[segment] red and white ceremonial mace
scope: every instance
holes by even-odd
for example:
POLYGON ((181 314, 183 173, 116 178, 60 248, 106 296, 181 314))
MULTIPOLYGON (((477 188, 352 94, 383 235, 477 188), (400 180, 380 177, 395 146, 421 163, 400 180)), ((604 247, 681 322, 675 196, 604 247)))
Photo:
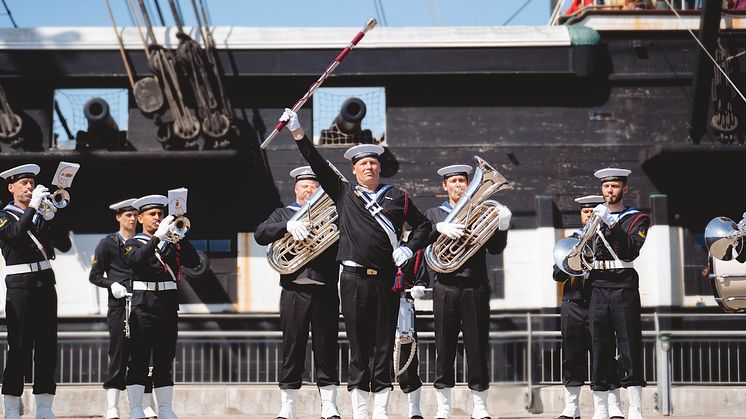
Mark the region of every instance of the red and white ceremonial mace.
MULTIPOLYGON (((314 93, 358 43, 365 35, 365 34, 376 26, 377 22, 374 18, 370 18, 364 27, 352 40, 347 47, 342 50, 317 81, 312 84, 304 96, 296 102, 291 111, 297 112, 310 98, 314 93)), ((284 121, 278 123, 270 135, 265 139, 261 145, 261 149, 266 149, 279 133, 284 129, 288 122, 284 121)))

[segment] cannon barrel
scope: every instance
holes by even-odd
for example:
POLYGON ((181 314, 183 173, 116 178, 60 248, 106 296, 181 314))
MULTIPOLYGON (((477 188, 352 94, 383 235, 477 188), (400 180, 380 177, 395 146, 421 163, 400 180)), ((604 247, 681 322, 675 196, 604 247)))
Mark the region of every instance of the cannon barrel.
POLYGON ((83 109, 84 115, 88 123, 88 133, 106 133, 116 136, 119 131, 116 121, 111 117, 109 104, 104 99, 96 97, 89 100, 84 104, 83 109))
POLYGON ((335 119, 334 123, 335 123, 340 131, 346 134, 352 134, 361 130, 361 122, 365 116, 367 109, 365 103, 360 99, 356 97, 350 97, 343 102, 341 106, 340 112, 335 119))

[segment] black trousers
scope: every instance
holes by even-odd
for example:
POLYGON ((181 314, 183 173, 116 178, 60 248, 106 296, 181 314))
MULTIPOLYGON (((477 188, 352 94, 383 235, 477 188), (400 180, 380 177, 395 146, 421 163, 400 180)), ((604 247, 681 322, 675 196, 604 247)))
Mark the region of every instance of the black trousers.
POLYGON ((151 357, 153 365, 153 387, 173 386, 173 377, 172 364, 175 356, 178 328, 178 295, 176 289, 166 291, 134 291, 132 298, 132 309, 130 317, 130 324, 131 336, 130 340, 131 362, 127 374, 127 385, 136 384, 147 386, 149 382, 148 374, 151 357))
POLYGON ((280 320, 283 337, 283 357, 282 374, 278 386, 283 389, 297 389, 301 387, 305 363, 306 350, 310 325, 312 336, 312 346, 317 386, 339 385, 337 362, 338 349, 337 342, 339 326, 339 300, 336 285, 302 285, 290 284, 282 288, 280 303, 280 320))
POLYGON ((459 332, 463 332, 463 338, 466 355, 468 388, 477 391, 488 390, 490 380, 488 365, 490 319, 489 314, 490 288, 486 282, 480 282, 472 285, 468 278, 446 284, 436 281, 433 288, 433 305, 436 347, 436 378, 433 386, 438 389, 455 387, 454 363, 456 358, 459 332))
POLYGON ((562 363, 562 377, 563 385, 567 387, 583 386, 588 376, 588 355, 591 351, 591 335, 587 303, 583 301, 563 301, 561 308, 561 327, 563 356, 562 363))
POLYGON ((616 387, 645 386, 642 363, 642 344, 639 291, 635 288, 609 288, 593 287, 589 309, 592 340, 591 389, 595 391, 607 391, 616 387), (617 366, 615 359, 615 342, 618 347, 620 355, 617 366))
MULTIPOLYGON (((126 376, 130 358, 129 341, 125 336, 124 331, 124 323, 126 307, 123 305, 118 306, 109 306, 107 313, 107 321, 109 336, 108 361, 108 371, 107 378, 102 385, 106 389, 112 389, 125 390, 126 386, 126 376)), ((148 393, 152 392, 152 379, 149 379, 145 392, 148 393)))
MULTIPOLYGON (((402 392, 406 394, 416 390, 422 387, 422 383, 418 371, 418 357, 417 350, 415 350, 414 356, 409 366, 398 377, 398 383, 402 392)), ((400 352, 400 359, 398 369, 404 366, 411 352, 412 348, 411 344, 401 345, 400 352)), ((395 305, 396 310, 395 314, 398 320, 398 304, 399 300, 397 297, 397 302, 395 305)), ((419 341, 415 330, 414 338, 419 345, 419 341)))
POLYGON ((390 290, 393 283, 393 274, 389 275, 368 276, 343 270, 340 279, 340 294, 342 311, 346 330, 350 346, 350 359, 348 381, 348 390, 359 389, 365 391, 378 392, 387 388, 392 389, 392 373, 393 345, 398 309, 398 294, 390 290))
POLYGON ((54 285, 34 288, 8 288, 6 296, 6 312, 9 349, 5 366, 2 387, 2 394, 17 396, 21 396, 24 388, 24 379, 32 380, 32 351, 33 353, 33 394, 55 394, 56 388, 55 377, 57 358, 57 295, 54 285))

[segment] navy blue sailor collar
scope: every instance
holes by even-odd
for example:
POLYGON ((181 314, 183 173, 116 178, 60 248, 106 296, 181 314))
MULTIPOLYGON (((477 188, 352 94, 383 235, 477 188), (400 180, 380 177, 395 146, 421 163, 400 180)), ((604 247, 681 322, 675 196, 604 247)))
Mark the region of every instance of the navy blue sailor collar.
POLYGON ((445 201, 438 207, 440 208, 446 212, 449 213, 451 213, 453 209, 453 207, 451 206, 449 201, 445 201))

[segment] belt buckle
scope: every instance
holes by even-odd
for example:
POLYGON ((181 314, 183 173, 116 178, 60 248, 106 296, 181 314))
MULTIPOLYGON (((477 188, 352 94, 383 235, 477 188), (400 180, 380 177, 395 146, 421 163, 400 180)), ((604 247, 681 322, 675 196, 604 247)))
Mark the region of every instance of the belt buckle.
POLYGON ((366 269, 366 274, 370 276, 374 276, 377 275, 378 272, 376 270, 369 268, 366 269))

